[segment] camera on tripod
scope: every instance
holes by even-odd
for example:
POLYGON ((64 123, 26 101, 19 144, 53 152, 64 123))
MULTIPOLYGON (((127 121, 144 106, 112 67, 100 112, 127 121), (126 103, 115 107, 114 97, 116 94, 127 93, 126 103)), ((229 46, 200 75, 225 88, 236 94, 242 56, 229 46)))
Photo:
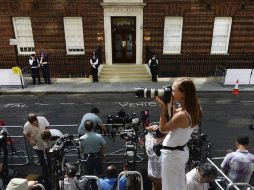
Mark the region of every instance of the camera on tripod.
POLYGON ((125 149, 126 147, 126 152, 127 156, 132 157, 135 155, 136 148, 134 143, 130 141, 131 142, 126 142, 125 149))
POLYGON ((53 156, 58 157, 55 159, 59 159, 60 160, 64 153, 65 148, 68 146, 73 146, 77 144, 73 142, 73 135, 65 134, 67 135, 65 135, 59 139, 56 143, 49 151, 50 155, 53 156))
POLYGON ((112 127, 116 128, 122 126, 119 124, 124 124, 129 122, 130 120, 128 115, 122 108, 121 110, 116 113, 118 114, 112 115, 111 114, 105 115, 105 116, 107 120, 106 123, 109 124, 107 125, 112 124, 112 127))
POLYGON ((189 148, 190 154, 190 158, 195 161, 197 161, 201 159, 202 153, 202 148, 203 144, 208 143, 207 139, 207 135, 202 133, 201 134, 197 134, 193 133, 191 136, 191 138, 187 144, 187 145, 189 148))
POLYGON ((171 100, 171 96, 172 90, 171 86, 167 85, 169 86, 165 86, 161 89, 145 88, 135 88, 136 92, 136 97, 141 98, 153 98, 157 96, 161 97, 164 103, 169 103, 171 100))
POLYGON ((133 142, 138 143, 139 139, 139 138, 137 134, 131 130, 125 130, 124 132, 120 134, 120 138, 124 139, 124 140, 133 142))

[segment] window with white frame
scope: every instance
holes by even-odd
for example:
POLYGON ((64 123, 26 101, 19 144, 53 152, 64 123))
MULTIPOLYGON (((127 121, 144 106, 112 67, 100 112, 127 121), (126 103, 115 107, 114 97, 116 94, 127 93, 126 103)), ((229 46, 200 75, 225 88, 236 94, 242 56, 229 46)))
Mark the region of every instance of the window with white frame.
POLYGON ((183 17, 165 17, 164 34, 163 53, 166 54, 180 54, 181 52, 182 31, 183 23, 183 17))
POLYGON ((66 48, 67 54, 84 54, 84 44, 83 33, 83 29, 82 18, 80 17, 64 17, 64 24, 65 34, 66 48))
POLYGON ((231 29, 232 19, 231 17, 215 17, 213 33, 212 44, 211 50, 211 54, 226 54, 228 53, 228 49, 230 36, 231 29))
POLYGON ((13 17, 13 24, 14 28, 15 36, 17 40, 17 46, 19 55, 20 54, 30 54, 35 53, 34 41, 33 36, 32 30, 30 17, 13 17))

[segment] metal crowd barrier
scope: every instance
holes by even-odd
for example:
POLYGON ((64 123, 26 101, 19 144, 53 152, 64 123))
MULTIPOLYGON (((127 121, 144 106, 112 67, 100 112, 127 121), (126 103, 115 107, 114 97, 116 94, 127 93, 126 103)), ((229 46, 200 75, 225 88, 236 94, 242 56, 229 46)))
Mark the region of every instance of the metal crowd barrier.
POLYGON ((8 133, 7 140, 8 158, 8 165, 15 166, 20 166, 25 165, 29 163, 29 146, 23 134, 23 127, 21 126, 4 126, 0 127, 3 129, 5 128, 6 129, 8 133))
POLYGON ((222 66, 218 65, 217 64, 215 71, 214 78, 215 76, 215 81, 221 85, 224 86, 224 84, 226 73, 226 68, 222 66))
MULTIPOLYGON (((215 183, 220 190, 224 190, 224 186, 223 188, 220 182, 225 181, 226 179, 228 186, 227 184, 226 190, 228 190, 232 187, 236 190, 240 190, 242 189, 238 186, 244 187, 243 186, 250 188, 247 190, 254 190, 254 187, 252 186, 248 183, 233 183, 232 180, 229 179, 225 173, 224 175, 224 172, 209 158, 207 158, 208 162, 212 164, 222 176, 222 178, 218 179, 215 180, 215 183)), ((216 160, 223 159, 222 157, 217 157, 219 158, 212 158, 216 160)))
POLYGON ((31 84, 32 84, 32 80, 30 67, 24 67, 26 68, 22 68, 22 78, 21 82, 22 88, 26 87, 31 84))
MULTIPOLYGON (((25 165, 29 163, 34 163, 37 165, 39 164, 37 160, 37 156, 31 145, 30 145, 26 139, 23 134, 23 126, 2 126, 2 127, 7 129, 9 138, 8 150, 9 154, 8 164, 11 165, 15 166, 21 165, 25 165)), ((105 163, 124 163, 122 157, 125 156, 125 148, 121 148, 112 152, 108 152, 105 156, 108 160, 105 161, 105 163), (119 160, 116 159, 119 158, 119 160), (117 161, 112 161, 115 160, 117 161)), ((58 129, 64 134, 73 134, 73 129, 77 132, 79 124, 71 124, 69 125, 50 125, 49 128, 52 129, 58 129)), ((65 156, 69 163, 75 163, 79 162, 80 156, 76 147, 68 147, 68 148, 65 156)), ((145 149, 142 145, 138 145, 137 159, 136 161, 137 163, 142 162, 146 159, 145 149)), ((74 134, 74 138, 78 138, 78 134, 74 134)), ((117 124, 119 125, 123 126, 122 131, 126 127, 122 125, 124 124, 117 124)), ((120 136, 120 132, 115 135, 120 136)), ((118 125, 114 124, 112 125, 118 125)))

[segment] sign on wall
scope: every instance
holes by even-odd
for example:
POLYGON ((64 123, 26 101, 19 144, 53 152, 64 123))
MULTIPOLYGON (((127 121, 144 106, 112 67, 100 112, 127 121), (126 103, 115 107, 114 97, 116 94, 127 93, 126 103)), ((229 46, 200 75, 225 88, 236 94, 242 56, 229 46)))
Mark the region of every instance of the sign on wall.
POLYGON ((17 45, 18 41, 17 43, 17 39, 10 39, 10 45, 17 45))

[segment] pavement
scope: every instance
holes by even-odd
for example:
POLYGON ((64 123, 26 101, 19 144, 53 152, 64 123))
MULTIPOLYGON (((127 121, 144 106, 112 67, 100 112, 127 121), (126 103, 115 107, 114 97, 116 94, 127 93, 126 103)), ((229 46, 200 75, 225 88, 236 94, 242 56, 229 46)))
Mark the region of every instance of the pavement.
MULTIPOLYGON (((0 86, 0 94, 59 94, 57 93, 66 94, 77 94, 100 93, 120 93, 135 92, 135 88, 139 87, 150 88, 161 88, 166 85, 171 85, 176 78, 158 78, 158 82, 102 82, 94 83, 88 78, 53 78, 51 85, 45 84, 33 85, 31 84, 22 89, 21 86, 0 86)), ((211 91, 217 92, 232 91, 235 87, 234 85, 228 86, 223 85, 221 78, 207 77, 199 77, 197 78, 191 78, 196 86, 197 91, 202 91, 207 92, 211 91)), ((254 91, 254 85, 239 85, 239 91, 254 91)))

